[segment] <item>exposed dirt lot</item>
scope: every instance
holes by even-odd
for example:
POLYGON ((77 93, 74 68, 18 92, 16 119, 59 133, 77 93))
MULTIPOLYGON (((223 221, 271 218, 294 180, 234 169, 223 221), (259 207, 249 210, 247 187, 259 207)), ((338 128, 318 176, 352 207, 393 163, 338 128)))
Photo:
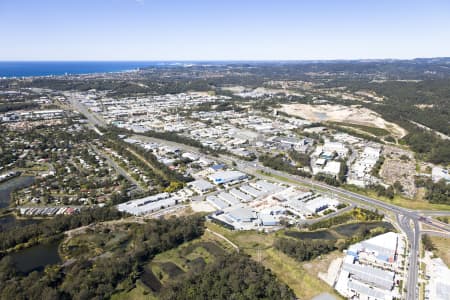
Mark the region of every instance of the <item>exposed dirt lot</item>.
POLYGON ((313 122, 327 121, 348 123, 368 126, 386 129, 386 130, 390 131, 393 136, 400 138, 407 134, 406 130, 395 124, 386 121, 373 111, 363 107, 355 106, 329 105, 331 104, 321 105, 295 104, 283 104, 281 111, 285 112, 285 113, 300 117, 313 122))
POLYGON ((385 158, 385 160, 380 171, 380 175, 384 182, 391 185, 398 181, 402 184, 405 196, 409 198, 414 198, 417 192, 414 182, 414 177, 416 174, 416 161, 414 158, 413 154, 409 151, 386 145, 383 150, 383 154, 385 158))
POLYGON ((436 249, 434 252, 437 256, 441 258, 447 265, 448 266, 450 266, 450 238, 439 237, 435 236, 430 237, 436 249))

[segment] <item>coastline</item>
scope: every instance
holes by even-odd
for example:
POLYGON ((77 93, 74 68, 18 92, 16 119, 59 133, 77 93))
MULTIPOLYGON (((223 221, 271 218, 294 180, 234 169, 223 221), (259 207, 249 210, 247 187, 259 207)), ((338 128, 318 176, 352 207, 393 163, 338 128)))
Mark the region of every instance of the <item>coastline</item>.
POLYGON ((157 66, 158 64, 154 62, 127 62, 113 61, 109 62, 105 61, 51 61, 47 62, 43 61, 0 61, 0 79, 6 80, 11 79, 34 78, 53 78, 69 76, 84 76, 94 74, 103 74, 124 73, 135 72, 143 68, 153 66, 157 66))

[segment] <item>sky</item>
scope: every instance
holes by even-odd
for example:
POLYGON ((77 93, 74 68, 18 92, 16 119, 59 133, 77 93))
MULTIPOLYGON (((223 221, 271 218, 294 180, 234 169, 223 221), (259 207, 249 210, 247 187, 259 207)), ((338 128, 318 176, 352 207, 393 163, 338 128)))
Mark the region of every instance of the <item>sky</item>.
POLYGON ((0 60, 153 60, 292 60, 384 58, 450 57, 450 0, 440 0, 253 0, 0 0, 0 60))

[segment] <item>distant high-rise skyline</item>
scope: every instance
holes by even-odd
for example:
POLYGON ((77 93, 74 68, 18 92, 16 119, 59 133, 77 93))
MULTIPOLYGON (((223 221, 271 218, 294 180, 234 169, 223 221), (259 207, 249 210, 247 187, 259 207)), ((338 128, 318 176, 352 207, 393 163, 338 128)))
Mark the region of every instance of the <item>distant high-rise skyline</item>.
POLYGON ((450 0, 413 1, 409 0, 345 1, 328 0, 310 1, 285 0, 281 1, 251 0, 85 0, 70 1, 52 0, 29 1, 25 0, 0 0, 0 27, 2 31, 0 51, 0 60, 285 60, 383 58, 405 58, 450 56, 450 0))

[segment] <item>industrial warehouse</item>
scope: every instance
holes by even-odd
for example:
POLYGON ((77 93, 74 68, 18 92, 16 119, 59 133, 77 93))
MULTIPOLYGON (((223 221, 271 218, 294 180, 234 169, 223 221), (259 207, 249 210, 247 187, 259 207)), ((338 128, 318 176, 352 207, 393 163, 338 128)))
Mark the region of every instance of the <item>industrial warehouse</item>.
POLYGON ((405 245, 403 240, 399 234, 393 232, 389 232, 350 246, 342 263, 338 277, 334 287, 342 295, 349 298, 389 300, 399 297, 400 293, 398 285, 400 278, 402 264, 401 255, 405 249, 405 245))
POLYGON ((214 195, 210 195, 206 196, 206 201, 214 207, 217 211, 210 215, 210 219, 231 228, 238 230, 250 230, 254 229, 267 230, 273 230, 278 228, 282 220, 292 224, 296 224, 300 221, 325 215, 325 214, 337 211, 340 202, 335 199, 315 193, 288 186, 280 185, 263 180, 249 182, 240 186, 235 186, 225 191, 221 191, 214 195))

